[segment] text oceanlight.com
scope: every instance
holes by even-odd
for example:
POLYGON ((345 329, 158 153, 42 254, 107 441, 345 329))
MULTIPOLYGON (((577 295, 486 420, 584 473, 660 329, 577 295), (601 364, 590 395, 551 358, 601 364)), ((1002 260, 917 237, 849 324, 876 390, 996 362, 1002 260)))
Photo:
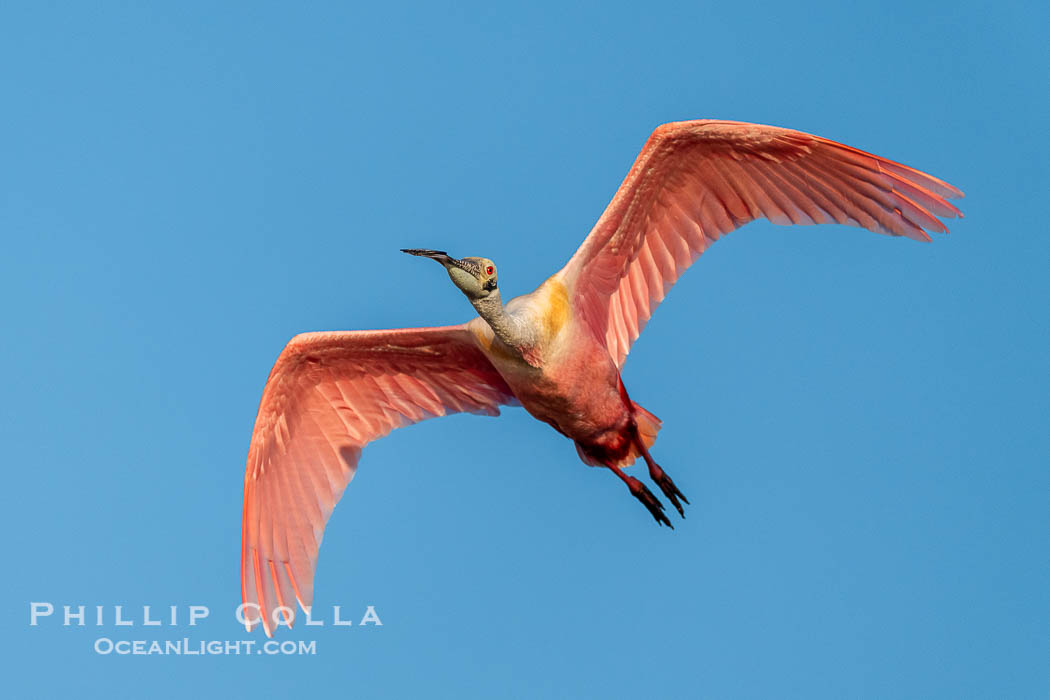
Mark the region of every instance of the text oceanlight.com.
POLYGON ((112 640, 102 636, 94 642, 94 651, 101 655, 173 655, 188 656, 211 655, 316 655, 316 640, 287 640, 283 641, 269 640, 259 643, 254 640, 192 640, 185 638, 178 640, 112 640))

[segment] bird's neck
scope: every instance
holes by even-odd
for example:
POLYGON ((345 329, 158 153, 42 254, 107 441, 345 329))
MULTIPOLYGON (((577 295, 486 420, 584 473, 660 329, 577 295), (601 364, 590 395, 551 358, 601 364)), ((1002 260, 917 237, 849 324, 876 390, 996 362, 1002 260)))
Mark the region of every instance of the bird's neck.
POLYGON ((506 312, 501 300, 498 290, 484 299, 471 301, 478 314, 485 320, 492 329, 496 337, 532 364, 530 358, 533 354, 533 348, 535 341, 532 334, 528 332, 527 324, 521 319, 506 312))

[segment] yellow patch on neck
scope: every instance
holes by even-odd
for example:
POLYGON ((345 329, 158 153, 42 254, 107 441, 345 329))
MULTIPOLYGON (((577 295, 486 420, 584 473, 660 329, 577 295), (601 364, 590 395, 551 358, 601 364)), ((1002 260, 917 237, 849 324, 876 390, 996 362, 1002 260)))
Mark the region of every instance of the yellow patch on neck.
POLYGON ((553 339, 563 327, 569 318, 570 310, 566 286, 560 281, 552 277, 545 281, 541 288, 547 292, 543 300, 542 323, 547 340, 553 339))

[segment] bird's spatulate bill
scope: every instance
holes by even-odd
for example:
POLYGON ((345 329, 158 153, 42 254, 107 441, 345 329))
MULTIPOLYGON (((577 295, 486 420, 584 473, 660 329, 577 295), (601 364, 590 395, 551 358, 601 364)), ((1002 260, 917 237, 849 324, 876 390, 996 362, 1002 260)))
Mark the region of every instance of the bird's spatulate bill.
POLYGON ((411 255, 434 258, 441 257, 448 257, 448 255, 445 251, 441 251, 425 249, 401 249, 401 252, 406 253, 411 255))
POLYGON ((453 266, 463 268, 463 263, 457 259, 453 258, 443 251, 432 250, 428 249, 401 249, 402 252, 412 255, 424 257, 434 260, 446 267, 453 266))

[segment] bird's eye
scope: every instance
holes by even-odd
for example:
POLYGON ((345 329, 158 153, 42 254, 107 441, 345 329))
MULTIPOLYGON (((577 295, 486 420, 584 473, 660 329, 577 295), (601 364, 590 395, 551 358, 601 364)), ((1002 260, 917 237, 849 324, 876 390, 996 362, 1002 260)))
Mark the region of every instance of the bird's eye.
POLYGON ((494 267, 490 265, 486 267, 486 274, 491 275, 493 274, 494 268, 494 267))

